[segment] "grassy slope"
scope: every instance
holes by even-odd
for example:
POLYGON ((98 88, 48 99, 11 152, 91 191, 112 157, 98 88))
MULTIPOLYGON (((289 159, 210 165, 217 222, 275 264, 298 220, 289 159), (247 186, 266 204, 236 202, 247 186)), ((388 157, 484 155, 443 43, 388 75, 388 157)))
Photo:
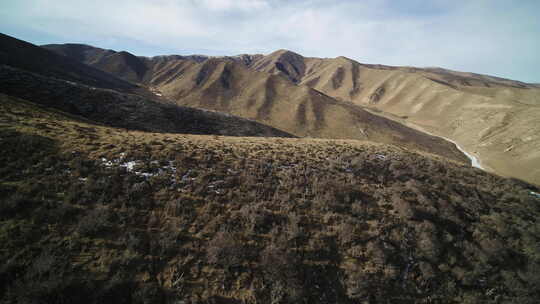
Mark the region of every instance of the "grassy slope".
POLYGON ((490 76, 459 72, 434 68, 394 67, 362 64, 344 57, 328 59, 316 58, 309 58, 287 51, 279 51, 259 59, 252 64, 251 68, 273 74, 281 75, 300 85, 306 85, 339 100, 377 109, 389 114, 385 116, 412 127, 449 138, 457 142, 469 152, 479 157, 484 167, 501 175, 518 177, 540 185, 540 118, 540 91, 535 85, 490 76))
POLYGON ((90 86, 121 90, 130 92, 137 90, 136 85, 127 82, 102 71, 80 63, 76 60, 66 57, 36 46, 32 44, 0 33, 0 63, 25 70, 35 72, 45 76, 58 78, 83 83, 90 86))
POLYGON ((123 52, 117 53, 81 45, 49 45, 43 47, 59 53, 71 55, 76 59, 126 80, 136 81, 148 86, 154 91, 181 105, 219 111, 254 120, 301 137, 367 140, 398 145, 412 149, 435 153, 455 160, 468 161, 464 155, 455 148, 453 144, 367 112, 362 108, 351 103, 345 104, 306 86, 299 87, 284 78, 247 68, 250 62, 260 60, 262 56, 227 58, 213 58, 201 61, 195 58, 175 56, 146 58, 138 57, 123 52))
MULTIPOLYGON (((445 137, 455 141, 469 153, 479 158, 484 168, 499 175, 517 177, 540 185, 540 88, 536 85, 490 76, 433 68, 398 67, 364 64, 344 57, 332 58, 308 58, 284 49, 265 56, 252 56, 249 61, 235 60, 257 71, 282 76, 293 84, 311 87, 335 99, 381 111, 383 116, 418 130, 445 137)), ((213 88, 202 93, 212 95, 209 103, 203 96, 181 99, 177 93, 197 91, 189 83, 193 66, 200 65, 200 60, 176 60, 172 57, 144 61, 147 66, 145 76, 138 78, 140 82, 154 86, 163 91, 170 97, 197 106, 232 112, 246 117, 258 118, 257 109, 265 110, 267 105, 273 104, 275 112, 266 123, 279 127, 285 123, 294 123, 321 103, 319 96, 312 96, 304 91, 291 89, 274 90, 276 81, 257 82, 255 76, 247 77, 249 84, 240 83, 240 96, 235 96, 226 90, 213 88), (287 111, 278 111, 280 101, 289 102, 290 95, 300 103, 287 107, 287 111), (237 104, 236 108, 228 106, 232 101, 237 104), (220 96, 225 102, 219 104, 220 96)), ((300 136, 307 134, 318 137, 364 139, 362 131, 367 128, 345 113, 351 108, 341 109, 331 105, 326 121, 332 121, 327 128, 316 129, 309 125, 302 126, 288 125, 286 130, 300 136)), ((90 47, 84 56, 76 57, 87 63, 126 79, 131 79, 140 69, 129 61, 130 56, 90 47)), ((45 46, 56 52, 65 52, 70 49, 67 45, 45 46)), ((400 141, 391 137, 380 136, 374 140, 385 142, 400 141)), ((318 119, 307 115, 307 121, 314 121, 318 119)), ((72 46, 80 52, 82 46, 72 46)), ((431 144, 431 148, 443 146, 431 144)), ((440 155, 443 148, 436 152, 440 155)))
POLYGON ((213 134, 235 136, 295 137, 285 132, 250 120, 220 113, 162 103, 138 95, 123 93, 117 91, 97 88, 55 78, 46 77, 7 66, 0 66, 0 92, 13 96, 34 100, 40 104, 58 109, 90 119, 110 126, 156 132, 167 132, 197 134, 213 134))
POLYGON ((92 125, 14 98, 3 96, 0 105, 0 195, 0 293, 3 301, 75 302, 172 303, 174 299, 183 299, 188 303, 280 303, 358 303, 363 299, 373 303, 399 302, 452 303, 533 303, 540 295, 539 204, 523 183, 502 178, 431 155, 414 153, 396 147, 359 141, 303 139, 277 139, 226 137, 137 132, 92 125))

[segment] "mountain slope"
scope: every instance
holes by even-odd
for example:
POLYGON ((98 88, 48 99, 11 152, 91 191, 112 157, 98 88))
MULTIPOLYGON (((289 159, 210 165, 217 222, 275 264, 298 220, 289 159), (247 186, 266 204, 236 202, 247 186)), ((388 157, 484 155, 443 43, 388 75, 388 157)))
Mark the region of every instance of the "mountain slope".
POLYGON ((310 139, 224 137, 129 131, 91 124, 56 111, 9 97, 0 101, 0 197, 0 301, 8 303, 259 303, 438 303, 535 303, 540 296, 540 265, 539 244, 540 190, 530 184, 499 177, 431 154, 408 151, 394 146, 362 141, 310 139))
MULTIPOLYGON (((178 56, 143 58, 138 58, 146 64, 146 73, 141 79, 142 83, 158 94, 175 101, 181 105, 219 111, 251 119, 280 129, 297 136, 344 139, 360 139, 393 144, 408 148, 435 153, 459 161, 467 161, 463 154, 456 149, 454 145, 438 138, 424 134, 387 119, 376 116, 355 105, 341 103, 330 97, 306 86, 298 86, 281 77, 247 68, 260 61, 262 56, 244 56, 220 58, 207 58, 204 62, 178 56)), ((289 66, 282 69, 289 69, 291 74, 295 73, 293 67, 289 66)), ((96 64, 92 66, 111 71, 96 64)), ((118 77, 126 77, 122 73, 118 77)))
MULTIPOLYGON (((244 125, 236 117, 176 106, 134 94, 88 85, 0 63, 0 91, 29 99, 33 102, 0 93, 0 303, 14 303, 286 303, 536 303, 540 295, 540 188, 522 181, 500 177, 439 155, 371 141, 301 138, 233 137, 162 133, 168 129, 207 126, 226 118, 250 131, 259 125, 244 125), (130 125, 131 130, 97 124, 79 115, 120 127, 130 125), (189 110, 195 119, 183 116, 189 110)), ((260 120, 291 119, 282 123, 301 132, 349 132, 346 126, 362 126, 366 137, 393 139, 391 143, 415 139, 426 148, 433 138, 362 110, 358 105, 337 100, 304 85, 299 86, 282 76, 250 69, 247 57, 196 60, 168 57, 153 61, 144 75, 145 84, 157 94, 176 96, 185 102, 258 116, 260 120)), ((300 68, 284 65, 282 69, 291 74, 300 68)))
POLYGON ((0 33, 0 64, 7 65, 21 69, 38 73, 45 76, 83 83, 84 84, 97 87, 127 91, 132 91, 136 89, 136 86, 128 82, 122 80, 100 70, 83 65, 69 57, 62 56, 29 43, 0 33))
POLYGON ((436 68, 393 67, 389 66, 362 64, 344 57, 331 59, 307 58, 289 51, 280 50, 264 57, 250 65, 250 68, 281 76, 300 85, 306 85, 339 100, 369 107, 386 117, 420 130, 454 140, 467 151, 480 159, 483 167, 491 171, 507 176, 514 176, 540 184, 540 91, 536 85, 479 74, 459 72, 436 68))
POLYGON ((332 98, 305 86, 292 85, 283 78, 250 70, 244 64, 230 60, 210 59, 202 63, 195 64, 191 62, 179 64, 174 75, 168 79, 154 85, 163 95, 184 105, 221 111, 248 118, 276 127, 298 136, 344 139, 367 139, 373 141, 393 144, 439 154, 455 159, 463 160, 452 145, 440 140, 371 114, 354 105, 340 103, 332 98))
POLYGON ((72 44, 58 45, 52 44, 52 45, 41 46, 46 49, 71 58, 109 73, 115 76, 133 83, 137 83, 140 82, 146 70, 146 68, 142 60, 128 52, 116 52, 112 50, 107 50, 81 44, 72 44))
MULTIPOLYGON (((0 92, 4 101, 11 96, 20 98, 46 106, 51 107, 101 123, 112 126, 144 131, 226 135, 233 136, 261 136, 294 137, 292 135, 274 128, 246 119, 225 114, 177 106, 166 102, 145 89, 63 56, 58 55, 28 43, 3 35, 0 39, 0 92)), ((68 48, 66 54, 80 54, 68 48)))

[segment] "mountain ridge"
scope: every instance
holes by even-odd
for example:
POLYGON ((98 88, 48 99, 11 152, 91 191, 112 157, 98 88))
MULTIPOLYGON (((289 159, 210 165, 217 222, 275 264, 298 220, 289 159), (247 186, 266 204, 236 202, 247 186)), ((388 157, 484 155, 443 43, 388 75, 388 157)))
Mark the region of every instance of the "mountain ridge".
MULTIPOLYGON (((140 83, 153 88, 157 93, 175 101, 180 105, 207 109, 224 112, 254 120, 283 130, 297 136, 301 136, 329 138, 371 140, 396 144, 406 147, 431 151, 461 161, 466 161, 462 154, 451 144, 430 136, 426 136, 413 130, 375 116, 352 104, 346 104, 335 101, 332 97, 306 86, 297 86, 289 83, 285 78, 264 72, 249 68, 262 59, 260 58, 248 66, 242 58, 214 57, 201 62, 178 57, 158 58, 151 59, 138 57, 146 62, 149 72, 140 79, 140 83)), ((276 54, 280 56, 298 56, 284 50, 276 54)))
MULTIPOLYGON (((373 113, 422 131, 455 141, 469 153, 480 159, 488 170, 504 176, 513 176, 540 184, 540 170, 529 170, 540 162, 540 145, 540 124, 539 119, 540 91, 537 85, 491 76, 432 67, 424 68, 364 64, 342 56, 335 58, 322 58, 306 57, 288 50, 279 50, 267 55, 255 56, 248 63, 233 57, 206 58, 195 63, 202 64, 209 60, 222 60, 240 63, 249 69, 275 75, 288 80, 295 86, 306 86, 334 99, 366 108, 373 113)), ((175 57, 161 62, 159 67, 155 65, 156 71, 149 70, 150 74, 158 72, 159 77, 140 79, 141 84, 154 87, 168 98, 195 106, 200 106, 192 100, 179 101, 192 88, 173 89, 171 83, 195 67, 187 57, 175 57)), ((222 97, 230 96, 230 89, 222 97)), ((256 118, 257 114, 252 113, 250 118, 256 118)), ((246 107, 252 103, 245 101, 246 107)), ((212 107, 208 104, 201 107, 212 107)), ((220 111, 226 111, 222 106, 220 111)))
MULTIPOLYGON (((6 35, 0 35, 0 91, 4 100, 15 97, 80 116, 93 121, 111 126, 153 132, 163 132, 224 135, 295 137, 289 133, 247 119, 224 114, 174 105, 142 87, 81 63, 73 61, 67 57, 55 54, 39 47, 6 35), (32 54, 32 58, 26 61, 24 55, 32 54)), ((82 54, 76 49, 69 49, 68 54, 82 54)), ((84 51, 96 53, 94 49, 85 46, 84 51)), ((122 57, 127 55, 119 53, 122 57)))

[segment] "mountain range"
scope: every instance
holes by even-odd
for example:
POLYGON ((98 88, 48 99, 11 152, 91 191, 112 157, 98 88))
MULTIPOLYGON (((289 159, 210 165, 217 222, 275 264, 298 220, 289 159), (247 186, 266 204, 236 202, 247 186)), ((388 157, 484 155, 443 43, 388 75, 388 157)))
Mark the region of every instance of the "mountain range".
POLYGON ((431 151, 446 156, 450 155, 432 143, 410 134, 403 136, 393 131, 404 125, 416 130, 449 139, 473 156, 479 159, 482 168, 503 176, 515 177, 536 183, 540 182, 540 106, 540 88, 536 85, 491 76, 433 68, 398 67, 360 63, 345 57, 331 58, 310 58, 285 50, 279 50, 268 55, 244 55, 224 57, 209 57, 200 55, 178 56, 139 57, 127 52, 117 52, 80 44, 44 45, 46 49, 62 54, 131 82, 145 86, 180 105, 214 110, 252 119, 296 135, 327 138, 366 139, 388 143, 397 142, 401 145, 416 148, 430 146, 431 151), (390 120, 401 123, 396 125, 390 120), (375 126, 385 125, 382 129, 375 126))

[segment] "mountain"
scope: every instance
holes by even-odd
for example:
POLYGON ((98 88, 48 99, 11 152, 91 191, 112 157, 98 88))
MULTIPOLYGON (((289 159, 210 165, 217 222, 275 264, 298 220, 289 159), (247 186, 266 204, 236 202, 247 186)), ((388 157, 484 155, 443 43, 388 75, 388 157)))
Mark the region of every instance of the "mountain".
POLYGON ((67 44, 65 45, 50 45, 43 47, 54 52, 64 56, 69 57, 109 73, 123 79, 133 83, 139 82, 142 75, 146 72, 146 68, 140 59, 128 52, 118 52, 97 48, 91 46, 79 44, 67 44))
POLYGON ((131 91, 137 88, 135 85, 120 79, 109 74, 82 64, 77 61, 64 56, 59 56, 54 53, 26 42, 0 33, 0 64, 19 68, 25 70, 34 72, 49 77, 53 77, 66 80, 78 82, 88 85, 97 87, 127 91, 131 91))
MULTIPOLYGON (((511 176, 540 184, 540 134, 540 88, 536 85, 491 76, 433 68, 400 67, 359 63, 346 57, 330 58, 309 58, 287 50, 280 50, 267 55, 247 55, 227 57, 209 57, 199 56, 195 59, 185 56, 138 57, 147 68, 145 76, 139 78, 139 83, 153 88, 159 93, 182 104, 232 113, 275 126, 286 125, 285 130, 299 136, 365 139, 366 124, 361 124, 352 112, 360 113, 366 110, 373 114, 398 122, 417 130, 445 138, 456 143, 473 157, 478 159, 483 169, 505 176, 511 176), (212 85, 206 85, 205 71, 215 72, 214 66, 220 65, 223 77, 216 74, 212 85), (333 118, 324 118, 310 110, 320 108, 319 104, 324 104, 325 114, 333 118), (227 84, 229 80, 236 85, 226 89, 215 80, 222 79, 222 84, 227 84), (307 114, 305 121, 315 124, 299 124, 307 114), (262 114, 271 106, 271 115, 262 114), (285 103, 290 104, 292 99, 293 108, 279 104, 285 103), (260 72, 279 77, 261 76, 260 72), (255 73, 242 69, 239 65, 246 67, 255 73), (281 79, 289 80, 289 84, 284 83, 281 79)), ((64 45, 44 46, 60 53, 64 45)), ((386 135, 382 138, 367 138, 384 142, 391 142, 386 135)), ((371 134, 385 134, 371 124, 372 130, 371 134)), ((84 62, 91 65, 94 60, 90 55, 84 62)), ((409 142, 416 142, 408 136, 403 138, 409 142)))
POLYGON ((284 77, 299 85, 305 85, 341 101, 371 108, 372 112, 405 124, 418 130, 444 137, 456 142, 465 150, 479 158, 483 168, 502 175, 517 177, 540 184, 540 89, 535 85, 491 76, 460 72, 436 68, 395 67, 390 66, 362 64, 344 57, 328 59, 314 58, 307 58, 289 51, 281 50, 268 55, 252 64, 251 68, 284 77))
MULTIPOLYGON (((306 86, 299 86, 282 77, 255 70, 249 67, 263 60, 263 56, 255 55, 243 55, 230 57, 210 57, 201 61, 186 57, 178 56, 138 57, 138 64, 146 65, 146 73, 139 78, 140 84, 180 105, 205 109, 228 113, 257 121, 300 137, 308 137, 367 140, 398 145, 402 147, 437 154, 459 161, 467 161, 466 157, 451 143, 404 126, 391 120, 369 113, 362 108, 351 103, 342 103, 333 98, 306 86)), ((82 61, 111 73, 112 68, 105 68, 98 63, 91 62, 108 62, 114 56, 104 50, 88 53, 92 55, 82 61)), ((63 47, 57 45, 44 47, 57 51, 63 47)), ((127 62, 119 60, 117 64, 121 65, 127 62)), ((123 74, 117 74, 118 77, 127 77, 123 74)), ((134 68, 122 68, 128 70, 134 68)))
MULTIPOLYGON (((101 70, 133 83, 140 83, 149 81, 148 77, 156 73, 154 72, 147 73, 152 69, 162 70, 161 65, 178 60, 185 60, 194 61, 199 63, 207 60, 212 57, 201 55, 190 55, 186 56, 176 55, 172 55, 156 56, 151 58, 139 56, 139 57, 125 51, 118 52, 108 49, 103 49, 83 44, 50 44, 41 46, 43 48, 64 56, 69 57, 77 61, 101 70)), ((249 55, 245 54, 240 56, 220 57, 238 61, 248 65, 254 61, 262 57, 262 55, 249 55)))
MULTIPOLYGON (((16 97, 53 108, 111 126, 145 131, 199 134, 209 134, 239 136, 263 136, 292 137, 292 135, 277 129, 246 119, 225 114, 178 106, 165 102, 147 90, 64 56, 60 56, 44 49, 2 34, 0 38, 0 93, 6 94, 5 98, 16 97)), ((85 54, 68 48, 65 53, 72 55, 85 54)))

